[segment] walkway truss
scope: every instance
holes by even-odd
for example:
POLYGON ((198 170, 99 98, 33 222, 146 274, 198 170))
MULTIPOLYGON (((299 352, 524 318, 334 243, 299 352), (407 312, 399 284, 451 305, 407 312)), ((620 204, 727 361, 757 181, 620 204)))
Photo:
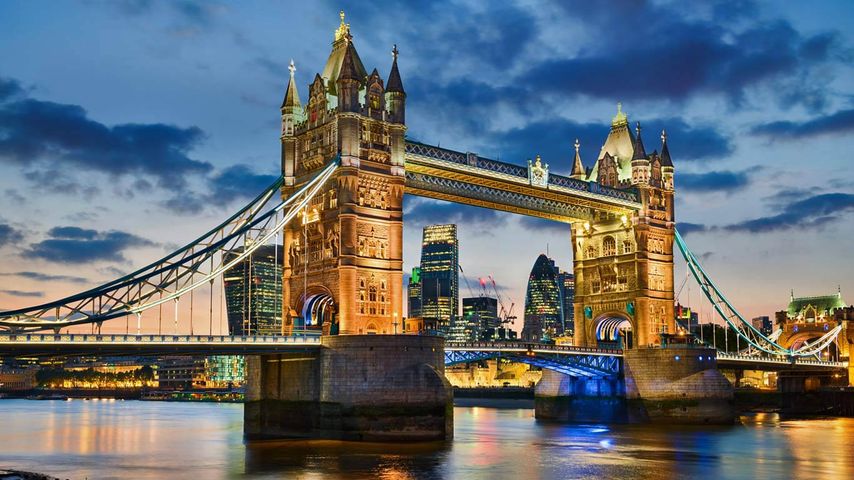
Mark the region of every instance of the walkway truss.
POLYGON ((496 359, 504 359, 511 362, 523 363, 560 372, 574 377, 605 378, 616 377, 622 373, 622 351, 568 346, 511 342, 504 343, 498 342, 448 342, 445 348, 445 366, 496 359))
POLYGON ((781 331, 776 331, 769 336, 765 336, 740 314, 726 298, 703 269, 695 256, 688 248, 684 240, 677 230, 675 232, 675 239, 678 247, 686 261, 690 271, 705 295, 717 312, 738 335, 748 343, 751 353, 763 353, 776 356, 795 357, 807 357, 816 356, 835 341, 842 329, 841 325, 830 330, 821 337, 796 349, 787 349, 776 342, 780 335, 781 331))
MULTIPOLYGON (((337 169, 340 159, 336 158, 289 198, 281 200, 279 192, 284 180, 280 177, 251 202, 223 223, 189 244, 164 258, 130 274, 92 289, 51 303, 10 311, 0 312, 0 330, 21 333, 52 329, 57 332, 62 328, 74 325, 95 323, 135 314, 139 323, 142 312, 173 302, 177 319, 178 303, 181 297, 201 288, 210 288, 212 299, 214 280, 234 265, 238 264, 260 247, 278 236, 286 224, 295 220, 312 199, 322 191, 325 183, 337 169)), ((211 299, 210 311, 212 316, 213 304, 211 299)))

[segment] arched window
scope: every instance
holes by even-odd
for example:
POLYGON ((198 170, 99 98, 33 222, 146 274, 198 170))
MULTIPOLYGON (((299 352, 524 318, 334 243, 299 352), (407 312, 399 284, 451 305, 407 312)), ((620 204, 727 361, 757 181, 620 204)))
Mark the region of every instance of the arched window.
POLYGON ((616 243, 614 238, 610 236, 606 236, 603 241, 603 256, 612 256, 616 254, 616 243))
POLYGON ((375 285, 370 285, 368 292, 369 314, 373 315, 377 315, 377 289, 375 285))

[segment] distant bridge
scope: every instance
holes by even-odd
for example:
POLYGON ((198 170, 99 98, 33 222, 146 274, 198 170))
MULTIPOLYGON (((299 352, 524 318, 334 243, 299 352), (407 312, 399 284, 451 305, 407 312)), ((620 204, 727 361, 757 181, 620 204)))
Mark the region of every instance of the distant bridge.
MULTIPOLYGON (((96 355, 107 356, 190 355, 245 355, 295 353, 317 351, 321 346, 321 338, 318 334, 304 333, 288 336, 266 336, 256 335, 242 336, 155 334, 70 334, 0 333, 0 356, 31 356, 35 357, 96 355)), ((606 377, 618 375, 622 372, 623 350, 537 343, 509 342, 447 342, 445 349, 445 366, 502 358, 511 361, 553 370, 573 376, 588 377, 606 377)), ((746 355, 718 352, 716 358, 718 367, 727 368, 779 371, 784 370, 842 369, 848 367, 846 362, 819 361, 815 359, 746 355)))

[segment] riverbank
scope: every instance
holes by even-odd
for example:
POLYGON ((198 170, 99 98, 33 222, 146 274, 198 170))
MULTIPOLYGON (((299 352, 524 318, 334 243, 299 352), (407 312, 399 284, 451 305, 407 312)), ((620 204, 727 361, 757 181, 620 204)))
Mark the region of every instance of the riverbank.
POLYGON ((61 480, 56 477, 30 472, 21 471, 13 470, 0 470, 0 480, 61 480))
POLYGON ((734 397, 735 406, 738 412, 755 412, 778 413, 794 416, 817 416, 854 417, 854 388, 837 388, 835 389, 826 389, 802 393, 781 393, 774 391, 748 390, 736 390, 734 397))

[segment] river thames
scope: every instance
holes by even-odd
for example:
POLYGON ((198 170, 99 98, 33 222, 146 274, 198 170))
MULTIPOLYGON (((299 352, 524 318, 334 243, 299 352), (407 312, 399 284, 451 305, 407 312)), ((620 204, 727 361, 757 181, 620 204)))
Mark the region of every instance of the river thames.
POLYGON ((854 478, 854 451, 849 446, 854 433, 854 419, 841 418, 781 421, 776 414, 758 414, 742 418, 742 425, 727 427, 687 427, 640 425, 574 425, 542 423, 534 420, 532 408, 455 407, 455 437, 452 442, 415 445, 347 443, 327 441, 285 441, 244 444, 242 436, 242 404, 226 404, 91 400, 48 401, 4 400, 0 402, 0 467, 39 472, 70 479, 262 478, 347 478, 418 479, 422 478, 527 479, 584 478, 588 479, 743 478, 854 478))

